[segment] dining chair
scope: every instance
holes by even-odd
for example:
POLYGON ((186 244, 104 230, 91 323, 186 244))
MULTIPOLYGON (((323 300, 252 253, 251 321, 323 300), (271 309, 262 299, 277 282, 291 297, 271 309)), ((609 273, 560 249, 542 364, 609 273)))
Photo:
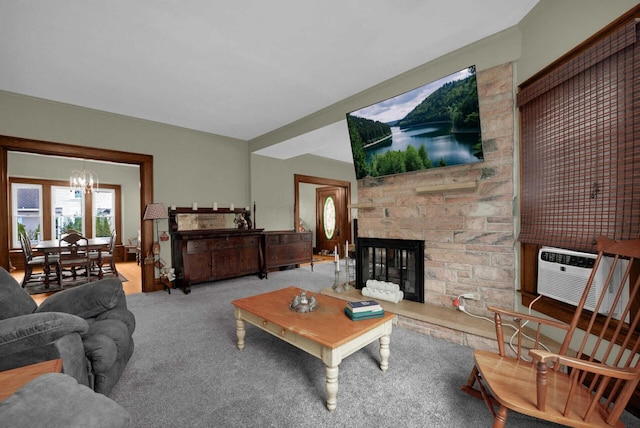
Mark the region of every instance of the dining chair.
POLYGON ((79 233, 72 232, 62 235, 59 241, 59 250, 57 266, 58 283, 62 286, 63 274, 65 269, 70 272, 74 280, 77 276, 78 268, 84 268, 84 273, 88 281, 90 281, 91 266, 92 262, 88 249, 88 239, 79 233))
MULTIPOLYGON (((21 286, 24 288, 27 283, 33 279, 34 267, 39 267, 44 270, 46 260, 44 255, 34 255, 30 240, 26 233, 19 231, 18 236, 22 248, 24 261, 24 275, 21 286)), ((49 263, 57 263, 57 256, 49 256, 49 263)), ((40 280, 41 275, 37 278, 40 280)))
POLYGON ((129 261, 128 260, 129 254, 133 254, 138 264, 139 264, 139 257, 138 253, 139 247, 139 242, 137 238, 135 237, 129 237, 131 238, 127 238, 127 245, 125 245, 125 260, 129 261))
POLYGON ((105 272, 103 267, 107 262, 109 266, 109 271, 112 275, 117 276, 118 274, 115 261, 114 253, 116 242, 117 235, 114 229, 111 234, 108 246, 106 251, 104 250, 94 251, 90 252, 90 258, 92 259, 93 263, 97 265, 98 271, 98 277, 102 278, 105 272))

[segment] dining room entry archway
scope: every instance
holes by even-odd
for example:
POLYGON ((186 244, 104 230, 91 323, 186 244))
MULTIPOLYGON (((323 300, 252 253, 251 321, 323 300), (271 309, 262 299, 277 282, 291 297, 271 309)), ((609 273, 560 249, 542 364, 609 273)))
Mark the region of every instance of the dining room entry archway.
MULTIPOLYGON (((146 205, 153 202, 153 157, 149 155, 90 147, 0 135, 0 212, 8 214, 9 205, 8 166, 8 153, 13 151, 26 153, 102 161, 126 164, 138 165, 140 177, 140 212, 144 213, 146 205)), ((9 220, 0 222, 0 265, 8 270, 9 266, 9 220)), ((153 265, 142 263, 141 268, 142 292, 148 292, 162 290, 162 285, 155 282, 153 265)), ((150 246, 153 237, 152 222, 145 222, 140 219, 141 243, 143 249, 150 246)))
MULTIPOLYGON (((341 224, 334 226, 341 231, 340 243, 344 244, 347 240, 351 240, 351 222, 349 206, 351 199, 351 182, 348 181, 294 174, 294 225, 296 232, 300 228, 300 184, 310 184, 318 186, 326 186, 340 189, 341 199, 340 203, 336 203, 335 207, 339 208, 340 212, 336 213, 336 218, 341 219, 341 224)), ((323 208, 316 206, 316 213, 323 208)), ((322 232, 316 230, 316 235, 322 232)), ((313 203, 318 204, 318 202, 313 203)))

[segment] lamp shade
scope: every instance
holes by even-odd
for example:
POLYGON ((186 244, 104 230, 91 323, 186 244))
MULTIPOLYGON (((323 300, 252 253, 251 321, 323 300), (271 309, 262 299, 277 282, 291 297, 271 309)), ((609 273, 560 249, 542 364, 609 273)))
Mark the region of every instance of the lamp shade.
POLYGON ((143 218, 143 220, 165 219, 168 218, 167 211, 163 203, 152 203, 147 205, 143 218))

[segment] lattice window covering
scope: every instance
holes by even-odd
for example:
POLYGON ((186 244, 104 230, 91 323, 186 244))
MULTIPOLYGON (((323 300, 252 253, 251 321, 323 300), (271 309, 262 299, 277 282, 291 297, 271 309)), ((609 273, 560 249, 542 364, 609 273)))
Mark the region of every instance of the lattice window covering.
POLYGON ((610 34, 552 70, 522 87, 518 95, 521 125, 521 181, 522 185, 521 206, 521 229, 519 240, 524 243, 554 246, 586 251, 594 251, 594 239, 600 234, 617 240, 640 237, 640 43, 636 43, 637 25, 633 22, 610 34))

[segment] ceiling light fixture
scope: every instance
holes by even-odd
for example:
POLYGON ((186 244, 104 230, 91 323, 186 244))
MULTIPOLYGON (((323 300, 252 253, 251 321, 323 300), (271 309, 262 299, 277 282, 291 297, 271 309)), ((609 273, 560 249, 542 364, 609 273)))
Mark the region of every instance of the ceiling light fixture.
POLYGON ((75 191, 81 191, 85 193, 92 193, 95 186, 96 190, 99 186, 99 182, 97 174, 94 171, 85 169, 86 160, 83 165, 83 170, 76 170, 72 171, 70 178, 70 187, 75 191))

